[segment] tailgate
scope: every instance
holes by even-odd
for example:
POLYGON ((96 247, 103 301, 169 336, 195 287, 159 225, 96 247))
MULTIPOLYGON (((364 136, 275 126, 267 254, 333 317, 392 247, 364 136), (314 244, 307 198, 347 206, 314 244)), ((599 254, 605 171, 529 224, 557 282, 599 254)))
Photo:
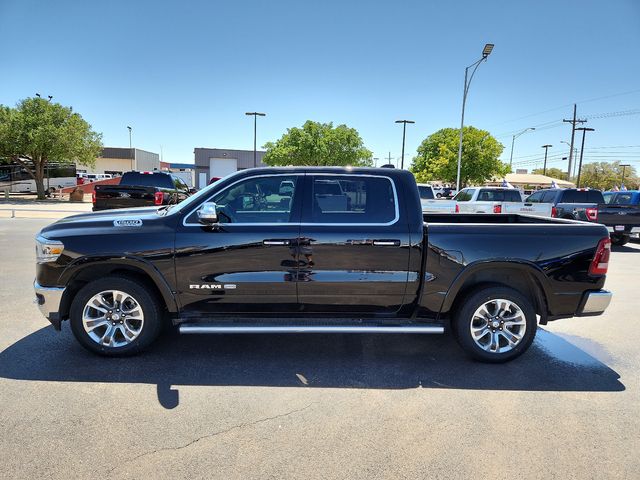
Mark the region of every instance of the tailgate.
POLYGON ((97 185, 95 188, 95 195, 94 210, 140 207, 155 205, 154 196, 157 189, 155 187, 108 185, 97 185))
POLYGON ((502 212, 505 213, 519 214, 546 217, 551 217, 552 213, 552 205, 548 203, 527 203, 505 202, 502 205, 502 212))
POLYGON ((640 207, 636 205, 599 205, 598 210, 598 222, 612 228, 613 231, 630 231, 631 228, 636 227, 640 227, 640 207))

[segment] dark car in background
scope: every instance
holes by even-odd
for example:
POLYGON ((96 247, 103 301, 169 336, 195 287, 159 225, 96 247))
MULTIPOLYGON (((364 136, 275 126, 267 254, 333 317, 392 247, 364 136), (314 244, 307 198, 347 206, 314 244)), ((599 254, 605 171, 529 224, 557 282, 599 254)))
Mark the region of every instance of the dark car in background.
POLYGON ((190 195, 190 190, 187 184, 177 176, 170 173, 157 171, 147 172, 130 171, 125 173, 118 185, 96 185, 92 196, 93 206, 93 211, 122 208, 143 207, 169 205, 179 203, 190 195))
POLYGON ((609 230, 612 243, 616 245, 625 245, 630 239, 631 235, 640 233, 640 191, 630 191, 604 192, 604 204, 598 206, 598 216, 599 222, 605 224, 609 230))
POLYGON ((551 216, 557 218, 587 221, 594 222, 598 222, 598 205, 605 203, 603 195, 601 191, 587 188, 571 188, 565 189, 555 188, 539 190, 528 197, 525 201, 527 203, 548 203, 552 205, 552 211, 551 216))

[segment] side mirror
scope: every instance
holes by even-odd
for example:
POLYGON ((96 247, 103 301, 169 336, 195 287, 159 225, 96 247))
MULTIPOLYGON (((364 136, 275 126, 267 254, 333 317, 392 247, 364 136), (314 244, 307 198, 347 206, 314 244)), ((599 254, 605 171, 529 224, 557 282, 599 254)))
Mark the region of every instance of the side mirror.
POLYGON ((199 222, 204 225, 212 225, 218 223, 218 218, 217 207, 216 203, 212 202, 205 202, 200 208, 197 212, 199 222))

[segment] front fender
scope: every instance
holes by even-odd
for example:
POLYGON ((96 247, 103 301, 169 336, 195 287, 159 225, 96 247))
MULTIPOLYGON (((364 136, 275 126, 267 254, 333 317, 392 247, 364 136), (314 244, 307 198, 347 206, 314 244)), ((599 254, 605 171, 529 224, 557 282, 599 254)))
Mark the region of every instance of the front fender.
POLYGON ((88 273, 88 269, 96 269, 99 271, 106 267, 110 270, 116 270, 120 267, 131 270, 140 272, 149 278, 154 284, 162 296, 168 311, 174 313, 178 311, 179 306, 175 295, 163 274, 150 262, 142 258, 138 257, 106 256, 85 256, 76 259, 66 266, 60 277, 60 284, 65 285, 69 284, 80 275, 84 273, 88 273))

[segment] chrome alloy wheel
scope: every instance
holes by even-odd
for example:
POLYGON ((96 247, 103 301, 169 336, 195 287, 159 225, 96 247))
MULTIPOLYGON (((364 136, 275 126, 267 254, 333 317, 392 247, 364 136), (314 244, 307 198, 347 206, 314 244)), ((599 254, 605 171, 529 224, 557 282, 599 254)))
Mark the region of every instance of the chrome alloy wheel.
POLYGON ((144 316, 141 306, 130 294, 117 290, 105 290, 91 297, 83 308, 82 319, 84 329, 90 338, 99 345, 110 347, 120 347, 130 344, 141 334, 144 323, 144 316))
POLYGON ((471 335, 475 343, 484 350, 490 353, 502 353, 510 351, 522 341, 526 330, 526 318, 521 308, 512 301, 504 299, 492 299, 483 304, 474 312, 470 325, 471 335))

